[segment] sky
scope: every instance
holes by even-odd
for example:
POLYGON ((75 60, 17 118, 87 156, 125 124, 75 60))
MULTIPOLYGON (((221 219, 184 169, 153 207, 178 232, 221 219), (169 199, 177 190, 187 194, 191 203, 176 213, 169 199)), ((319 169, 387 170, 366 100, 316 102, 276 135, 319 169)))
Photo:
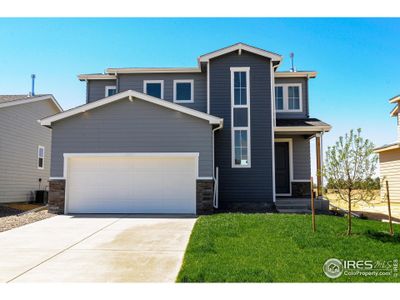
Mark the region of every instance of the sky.
POLYGON ((196 67, 199 55, 239 42, 245 43, 283 55, 284 61, 279 70, 288 70, 290 66, 289 53, 294 52, 296 70, 314 70, 318 72, 317 78, 309 81, 310 117, 316 117, 332 125, 334 129, 324 137, 324 146, 332 145, 338 138, 353 128, 361 128, 364 136, 378 146, 396 140, 396 121, 388 114, 393 107, 387 100, 400 93, 400 19, 342 18, 260 18, 194 18, 190 19, 178 18, 151 19, 147 18, 123 19, 104 18, 62 19, 0 19, 0 94, 24 94, 30 91, 31 73, 36 74, 36 93, 52 93, 64 109, 85 103, 85 84, 77 79, 77 74, 102 72, 109 67, 196 67))

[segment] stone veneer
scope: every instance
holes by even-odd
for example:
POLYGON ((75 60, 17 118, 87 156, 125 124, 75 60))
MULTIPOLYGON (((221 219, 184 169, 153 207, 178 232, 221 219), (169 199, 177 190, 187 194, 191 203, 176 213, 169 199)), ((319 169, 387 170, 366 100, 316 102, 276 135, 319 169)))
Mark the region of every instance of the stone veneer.
POLYGON ((214 183, 212 179, 208 180, 206 180, 200 179, 202 180, 197 180, 196 189, 196 207, 197 215, 209 214, 213 213, 214 210, 213 205, 213 201, 214 183))
POLYGON ((292 196, 290 197, 297 198, 308 198, 311 196, 310 189, 310 182, 305 181, 303 182, 292 182, 292 196))
POLYGON ((48 205, 48 209, 50 213, 62 214, 64 213, 65 197, 65 180, 63 179, 51 179, 53 180, 49 180, 49 188, 48 205))

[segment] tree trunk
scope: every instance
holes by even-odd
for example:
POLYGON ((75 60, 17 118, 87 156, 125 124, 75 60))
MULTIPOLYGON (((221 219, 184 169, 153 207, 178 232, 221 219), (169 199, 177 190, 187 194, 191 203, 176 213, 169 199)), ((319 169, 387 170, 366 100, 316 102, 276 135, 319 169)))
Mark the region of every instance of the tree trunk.
POLYGON ((348 228, 347 235, 350 236, 352 232, 352 216, 351 199, 351 191, 349 191, 348 206, 348 228))

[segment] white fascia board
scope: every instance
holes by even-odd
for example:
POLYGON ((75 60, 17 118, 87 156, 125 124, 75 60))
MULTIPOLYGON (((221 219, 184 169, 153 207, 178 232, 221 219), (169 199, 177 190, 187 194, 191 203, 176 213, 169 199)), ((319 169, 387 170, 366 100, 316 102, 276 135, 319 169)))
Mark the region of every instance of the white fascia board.
POLYGON ((81 74, 77 76, 80 81, 91 80, 115 80, 118 78, 114 75, 106 74, 81 74))
POLYGON ((112 74, 135 74, 154 73, 201 73, 201 69, 197 67, 189 67, 187 68, 108 68, 107 67, 106 72, 112 74))
POLYGON ((391 145, 375 148, 373 149, 375 153, 377 153, 393 150, 398 149, 400 148, 400 144, 393 144, 395 145, 391 145))
POLYGON ((61 112, 63 111, 62 107, 59 104, 55 98, 51 95, 46 95, 38 97, 33 96, 31 99, 27 98, 26 98, 19 100, 11 101, 3 103, 0 104, 0 108, 8 107, 17 105, 31 103, 39 101, 50 100, 48 99, 52 100, 52 101, 59 110, 61 112))
POLYGON ((199 63, 206 62, 207 62, 211 59, 231 52, 236 51, 242 51, 242 50, 262 56, 269 58, 273 61, 281 61, 283 57, 279 55, 268 51, 250 46, 242 43, 239 43, 225 48, 203 55, 198 58, 199 63))
POLYGON ((275 72, 275 78, 295 78, 299 77, 312 78, 316 78, 317 74, 317 72, 315 71, 301 71, 297 72, 275 72))
POLYGON ((398 115, 399 109, 399 105, 400 104, 396 105, 396 107, 391 111, 390 116, 392 117, 396 117, 398 115))
POLYGON ((327 132, 331 130, 331 126, 276 126, 274 129, 275 132, 320 132, 324 131, 327 132))
POLYGON ((210 124, 222 124, 223 119, 192 109, 164 100, 131 90, 129 90, 124 92, 116 94, 112 96, 108 97, 74 108, 56 115, 44 118, 39 121, 42 126, 51 126, 51 123, 66 118, 70 117, 77 114, 82 113, 101 106, 120 100, 124 98, 130 98, 128 99, 136 98, 158 105, 177 111, 202 119, 209 121, 210 124))
POLYGON ((105 153, 64 153, 63 156, 65 158, 74 158, 97 157, 199 157, 199 153, 197 152, 132 152, 122 153, 118 152, 114 153, 107 152, 105 153))

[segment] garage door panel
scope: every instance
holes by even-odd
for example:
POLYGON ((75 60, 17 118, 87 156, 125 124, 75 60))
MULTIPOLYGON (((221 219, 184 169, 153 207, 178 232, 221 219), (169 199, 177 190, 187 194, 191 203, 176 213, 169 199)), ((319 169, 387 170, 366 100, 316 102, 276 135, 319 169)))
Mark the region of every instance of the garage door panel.
POLYGON ((138 157, 102 157, 70 158, 68 164, 67 194, 68 212, 73 213, 195 213, 196 182, 197 160, 193 157, 138 157))

